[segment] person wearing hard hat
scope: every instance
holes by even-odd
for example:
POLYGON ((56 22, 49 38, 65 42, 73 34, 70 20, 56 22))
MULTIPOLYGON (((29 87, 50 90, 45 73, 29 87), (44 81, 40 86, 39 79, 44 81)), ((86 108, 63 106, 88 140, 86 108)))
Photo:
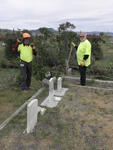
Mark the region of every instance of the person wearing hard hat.
MULTIPOLYGON (((79 67, 80 77, 80 84, 83 86, 87 85, 86 84, 86 72, 87 68, 91 63, 91 44, 89 40, 88 41, 87 36, 85 32, 81 32, 80 35, 80 43, 77 49, 76 55, 77 57, 77 62, 79 67)), ((77 47, 76 46, 73 42, 71 43, 73 47, 77 47)))
POLYGON ((28 33, 23 33, 22 38, 22 42, 18 40, 17 41, 15 48, 16 49, 17 47, 17 50, 20 54, 20 68, 21 84, 21 89, 24 90, 29 90, 31 83, 32 69, 32 65, 33 55, 35 55, 36 57, 37 53, 35 49, 35 46, 34 45, 30 45, 30 41, 31 35, 28 33))

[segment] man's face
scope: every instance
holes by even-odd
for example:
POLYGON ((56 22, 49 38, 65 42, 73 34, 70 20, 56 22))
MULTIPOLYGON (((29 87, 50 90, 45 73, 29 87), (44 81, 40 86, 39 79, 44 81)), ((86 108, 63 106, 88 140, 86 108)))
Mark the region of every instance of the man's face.
POLYGON ((81 33, 80 36, 80 41, 85 41, 86 39, 86 34, 85 33, 81 33))
POLYGON ((24 43, 25 45, 29 45, 30 44, 30 40, 31 39, 28 38, 24 39, 24 43))

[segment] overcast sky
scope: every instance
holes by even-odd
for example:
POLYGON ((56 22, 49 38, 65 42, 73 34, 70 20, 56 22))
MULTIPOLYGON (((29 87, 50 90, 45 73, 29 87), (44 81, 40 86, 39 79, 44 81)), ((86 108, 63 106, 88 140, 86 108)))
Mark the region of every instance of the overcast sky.
POLYGON ((17 29, 38 29, 39 27, 43 27, 58 28, 59 24, 63 23, 67 21, 71 22, 72 23, 76 26, 76 31, 105 31, 109 32, 112 31, 113 33, 113 0, 61 0, 0 0, 0 28, 17 29))

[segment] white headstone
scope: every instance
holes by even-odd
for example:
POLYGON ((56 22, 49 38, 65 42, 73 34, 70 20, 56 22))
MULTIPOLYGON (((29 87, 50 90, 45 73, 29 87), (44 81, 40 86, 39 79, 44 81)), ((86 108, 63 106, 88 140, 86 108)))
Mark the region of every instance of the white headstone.
POLYGON ((52 77, 49 81, 49 95, 50 97, 54 95, 54 79, 52 77))
POLYGON ((28 104, 27 109, 27 133, 31 133, 32 132, 34 128, 37 123, 37 111, 38 105, 38 101, 39 100, 35 99, 33 100, 28 104))
POLYGON ((60 76, 57 81, 57 90, 60 91, 62 90, 62 78, 60 76))
POLYGON ((54 77, 50 79, 49 82, 49 95, 41 104, 41 106, 45 106, 51 108, 56 107, 58 103, 60 100, 60 98, 57 98, 54 96, 55 92, 54 86, 56 79, 56 77, 54 77))
POLYGON ((62 78, 60 76, 57 81, 57 90, 56 90, 54 95, 57 96, 64 96, 66 92, 68 89, 69 88, 62 88, 62 78))

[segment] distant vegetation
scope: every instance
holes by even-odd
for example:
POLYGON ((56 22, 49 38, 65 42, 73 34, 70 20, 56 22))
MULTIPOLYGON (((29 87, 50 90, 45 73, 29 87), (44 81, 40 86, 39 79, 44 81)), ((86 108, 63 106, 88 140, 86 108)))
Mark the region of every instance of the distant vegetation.
MULTIPOLYGON (((78 46, 79 42, 79 35, 75 32, 72 30, 76 28, 75 25, 74 25, 69 22, 65 22, 67 23, 60 24, 57 31, 53 29, 44 27, 39 29, 35 31, 33 30, 29 31, 32 35, 32 41, 35 45, 37 49, 38 53, 38 58, 33 59, 33 64, 34 70, 33 68, 33 73, 36 78, 37 79, 41 79, 41 80, 45 77, 45 73, 49 71, 54 75, 56 75, 56 76, 65 72, 66 60, 68 56, 70 49, 71 44, 70 46, 71 41, 74 41, 78 46)), ((19 59, 19 58, 18 54, 13 52, 13 50, 12 50, 17 38, 21 38, 22 34, 25 30, 23 31, 17 30, 19 31, 1 30, 0 31, 0 40, 5 43, 5 57, 2 58, 1 65, 3 67, 18 67, 19 59)), ((92 57, 93 65, 97 59, 98 60, 99 60, 103 58, 103 52, 100 45, 104 42, 104 41, 102 37, 104 36, 102 32, 100 35, 88 35, 88 39, 91 41, 92 45, 92 57)), ((71 57, 70 66, 76 66, 76 50, 74 49, 71 57)))

